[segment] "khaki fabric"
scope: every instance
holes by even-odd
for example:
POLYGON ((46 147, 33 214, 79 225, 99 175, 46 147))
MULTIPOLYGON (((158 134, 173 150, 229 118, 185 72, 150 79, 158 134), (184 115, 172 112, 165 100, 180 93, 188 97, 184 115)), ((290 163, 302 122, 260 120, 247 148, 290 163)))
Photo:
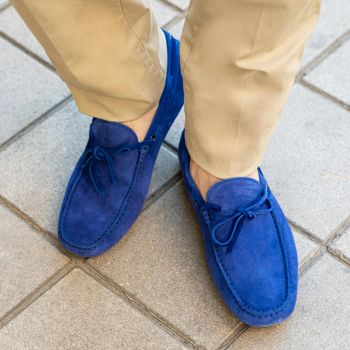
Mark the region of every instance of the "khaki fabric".
POLYGON ((252 173, 261 162, 268 141, 281 113, 298 70, 305 41, 314 27, 320 11, 320 0, 192 0, 182 36, 182 69, 185 87, 186 143, 192 158, 204 169, 220 178, 235 176, 245 176, 252 173))
MULTIPOLYGON (((220 178, 249 175, 260 164, 268 141, 281 113, 298 70, 305 42, 314 27, 320 11, 320 0, 192 0, 181 40, 181 61, 185 91, 186 141, 191 157, 204 169, 220 178)), ((14 6, 43 46, 62 79, 67 83, 81 112, 99 118, 115 121, 126 121, 136 119, 157 105, 164 85, 164 39, 152 13, 149 0, 11 0, 14 6)))
POLYGON ((44 48, 61 78, 66 82, 81 112, 88 115, 113 121, 126 121, 136 119, 157 105, 164 86, 165 74, 159 58, 160 36, 164 38, 152 12, 148 1, 136 0, 15 0, 11 2, 44 48))

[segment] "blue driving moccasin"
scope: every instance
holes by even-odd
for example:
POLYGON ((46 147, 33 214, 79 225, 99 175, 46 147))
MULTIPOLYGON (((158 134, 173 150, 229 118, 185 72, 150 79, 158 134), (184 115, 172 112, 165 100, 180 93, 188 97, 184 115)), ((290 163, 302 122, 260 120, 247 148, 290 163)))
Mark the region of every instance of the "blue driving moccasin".
POLYGON ((143 142, 138 142, 137 137, 133 130, 120 123, 94 119, 91 124, 88 143, 73 172, 68 184, 60 213, 58 230, 59 240, 66 249, 77 255, 87 257, 99 255, 111 247, 125 235, 140 213, 148 193, 151 178, 156 159, 163 141, 168 131, 183 105, 183 84, 180 67, 179 50, 179 42, 165 31, 168 55, 167 72, 165 86, 156 113, 149 130, 143 142))
POLYGON ((279 205, 268 186, 260 168, 259 171, 259 181, 250 178, 240 177, 222 180, 211 187, 204 201, 190 173, 190 159, 185 142, 185 134, 183 133, 179 147, 179 158, 185 185, 190 199, 200 223, 201 230, 204 237, 206 254, 211 275, 219 291, 225 302, 236 317, 243 322, 254 327, 264 327, 279 323, 288 317, 294 309, 297 297, 298 271, 297 253, 292 233, 285 217, 279 205))

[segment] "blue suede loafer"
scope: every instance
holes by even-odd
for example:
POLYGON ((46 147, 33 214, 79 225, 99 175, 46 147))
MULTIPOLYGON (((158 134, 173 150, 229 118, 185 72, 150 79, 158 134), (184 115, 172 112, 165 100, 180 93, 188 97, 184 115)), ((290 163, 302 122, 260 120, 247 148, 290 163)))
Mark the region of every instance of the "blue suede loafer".
POLYGON ((58 232, 60 241, 66 249, 78 255, 86 257, 99 255, 111 247, 125 235, 140 213, 146 199, 155 162, 162 143, 169 129, 179 112, 183 104, 183 83, 180 69, 179 54, 179 42, 166 32, 166 36, 168 56, 167 73, 164 90, 160 99, 159 106, 148 132, 143 142, 138 142, 137 137, 133 130, 122 124, 95 119, 91 122, 89 138, 86 148, 77 164, 69 181, 60 214, 58 232))
POLYGON ((229 308, 238 319, 251 326, 258 327, 269 326, 280 322, 288 317, 294 309, 297 296, 298 272, 297 254, 292 233, 285 217, 280 207, 267 184, 265 178, 259 168, 260 182, 250 178, 240 177, 222 180, 211 187, 204 201, 190 173, 190 158, 185 143, 185 137, 183 132, 179 147, 179 157, 185 185, 199 221, 204 238, 207 258, 210 271, 220 293, 229 308))

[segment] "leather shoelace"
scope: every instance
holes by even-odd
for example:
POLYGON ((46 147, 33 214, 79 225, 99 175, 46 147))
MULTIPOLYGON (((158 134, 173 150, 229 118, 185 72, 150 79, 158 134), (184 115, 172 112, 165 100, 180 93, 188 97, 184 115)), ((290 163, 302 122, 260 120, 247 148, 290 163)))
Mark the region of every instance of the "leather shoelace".
POLYGON ((149 148, 149 145, 155 141, 155 137, 153 135, 152 138, 144 141, 132 144, 121 145, 117 147, 113 148, 108 148, 96 145, 86 150, 85 160, 83 164, 83 168, 88 167, 89 175, 91 181, 93 185, 96 192, 103 196, 104 192, 102 187, 98 180, 96 175, 96 171, 95 167, 97 162, 106 162, 108 166, 108 170, 111 182, 113 185, 116 181, 116 176, 113 161, 113 157, 120 153, 142 148, 144 149, 149 148))
MULTIPOLYGON (((211 230, 211 236, 214 243, 219 246, 223 247, 227 246, 227 251, 228 253, 232 252, 234 245, 237 240, 242 228, 245 221, 248 220, 254 220, 257 215, 265 215, 272 211, 270 192, 267 186, 265 186, 264 190, 258 198, 255 203, 245 208, 241 207, 237 208, 233 214, 226 215, 213 226, 211 230), (227 239, 221 240, 217 237, 218 229, 224 225, 229 222, 233 222, 233 226, 229 236, 228 235, 227 239), (262 207, 266 203, 268 207, 262 207)), ((207 223, 209 223, 208 212, 208 208, 216 210, 221 212, 221 207, 213 204, 207 203, 202 209, 202 213, 206 218, 207 223)))

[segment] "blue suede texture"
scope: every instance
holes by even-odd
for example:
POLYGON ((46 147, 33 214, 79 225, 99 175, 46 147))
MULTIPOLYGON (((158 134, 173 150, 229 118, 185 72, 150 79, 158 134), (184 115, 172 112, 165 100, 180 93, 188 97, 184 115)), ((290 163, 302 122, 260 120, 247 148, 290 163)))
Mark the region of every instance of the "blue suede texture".
POLYGON ((117 122, 110 122, 94 118, 91 124, 88 143, 72 174, 67 187, 60 214, 58 231, 59 239, 66 249, 77 255, 87 257, 99 255, 111 247, 125 235, 141 212, 148 193, 154 165, 162 143, 168 131, 183 105, 183 84, 180 67, 179 50, 179 42, 165 31, 167 45, 168 57, 167 72, 165 86, 156 113, 144 142, 139 143, 133 130, 117 122))
POLYGON ((211 275, 219 291, 225 302, 236 317, 243 322, 254 327, 265 327, 279 323, 290 316, 294 309, 297 297, 298 275, 298 260, 293 236, 287 221, 276 199, 271 192, 260 169, 259 170, 260 182, 250 178, 239 177, 223 180, 211 187, 208 192, 205 201, 202 197, 191 176, 189 164, 190 159, 185 142, 185 133, 183 133, 179 147, 179 158, 185 185, 190 199, 200 223, 201 230, 204 238, 206 254, 211 275), (251 209, 259 198, 263 198, 258 205, 251 209))

